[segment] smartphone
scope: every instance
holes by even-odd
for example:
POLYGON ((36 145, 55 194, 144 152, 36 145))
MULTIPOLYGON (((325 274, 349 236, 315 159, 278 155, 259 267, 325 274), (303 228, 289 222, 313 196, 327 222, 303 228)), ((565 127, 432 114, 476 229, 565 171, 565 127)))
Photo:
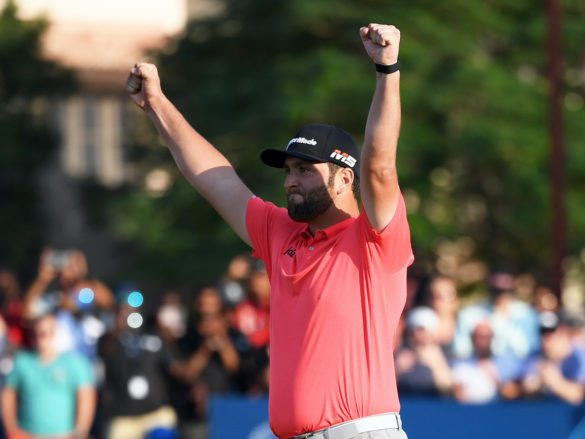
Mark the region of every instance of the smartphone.
POLYGON ((70 259, 71 253, 69 250, 52 250, 50 257, 50 264, 57 270, 62 270, 68 263, 70 259))

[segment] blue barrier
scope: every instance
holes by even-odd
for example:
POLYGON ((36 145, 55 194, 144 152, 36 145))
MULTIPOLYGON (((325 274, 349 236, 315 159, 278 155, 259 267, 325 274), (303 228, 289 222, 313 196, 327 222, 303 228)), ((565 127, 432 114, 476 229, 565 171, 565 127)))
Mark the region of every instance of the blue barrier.
POLYGON ((422 400, 403 398, 402 405, 403 426, 410 439, 437 438, 462 439, 466 438, 481 439, 518 439, 522 438, 539 439, 567 439, 569 435, 579 420, 578 409, 562 402, 554 401, 522 401, 506 402, 483 405, 462 405, 452 401, 436 400, 422 400))
POLYGON ((252 399, 239 396, 226 396, 224 397, 213 397, 210 402, 210 416, 209 420, 210 430, 210 439, 272 439, 276 437, 271 432, 268 422, 268 402, 267 398, 252 399))
MULTIPOLYGON (((422 399, 403 397, 401 400, 403 425, 410 439, 524 439, 585 439, 585 428, 581 421, 585 414, 585 407, 576 407, 557 401, 522 401, 506 402, 478 406, 462 405, 449 400, 433 399, 422 399)), ((211 439, 274 439, 268 424, 268 403, 266 398, 252 399, 239 396, 213 397, 210 406, 210 423, 211 439)))

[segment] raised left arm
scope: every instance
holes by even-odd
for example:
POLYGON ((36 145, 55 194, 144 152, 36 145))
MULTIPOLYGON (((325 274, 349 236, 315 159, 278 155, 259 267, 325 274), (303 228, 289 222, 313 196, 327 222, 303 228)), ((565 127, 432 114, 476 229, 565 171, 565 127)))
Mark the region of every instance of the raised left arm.
MULTIPOLYGON (((361 200, 370 224, 376 229, 381 230, 387 226, 394 214, 400 193, 396 169, 396 153, 401 123, 400 82, 400 70, 392 73, 376 73, 376 86, 368 116, 361 155, 360 184, 361 200)), ((374 63, 387 66, 395 64, 398 60, 400 37, 400 32, 395 26, 389 25, 371 24, 360 29, 361 38, 367 53, 374 63)))

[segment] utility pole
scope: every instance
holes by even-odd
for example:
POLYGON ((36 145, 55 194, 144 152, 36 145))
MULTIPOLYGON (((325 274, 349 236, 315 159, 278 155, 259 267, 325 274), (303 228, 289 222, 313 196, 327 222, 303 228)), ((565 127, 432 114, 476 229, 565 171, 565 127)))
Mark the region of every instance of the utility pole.
POLYGON ((552 225, 552 273, 553 287, 560 304, 561 296, 561 291, 564 275, 563 263, 566 249, 566 216, 564 199, 565 189, 565 155, 563 137, 562 92, 562 54, 561 31, 561 9, 559 0, 547 0, 548 32, 548 68, 549 90, 549 125, 551 156, 552 204, 553 210, 552 225))

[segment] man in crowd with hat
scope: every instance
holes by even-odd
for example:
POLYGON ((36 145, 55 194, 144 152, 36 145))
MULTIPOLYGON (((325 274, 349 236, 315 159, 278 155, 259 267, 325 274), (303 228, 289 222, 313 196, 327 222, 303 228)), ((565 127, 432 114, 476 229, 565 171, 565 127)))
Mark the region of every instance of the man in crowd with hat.
POLYGON ((132 98, 148 114, 163 137, 183 174, 215 208, 242 239, 254 248, 254 255, 264 261, 271 284, 271 305, 269 418, 272 430, 280 438, 302 437, 338 439, 361 437, 401 439, 406 437, 401 425, 393 357, 396 328, 406 300, 406 269, 413 259, 405 207, 398 183, 395 160, 401 120, 399 86, 399 55, 400 32, 394 26, 371 24, 360 29, 363 44, 376 69, 376 86, 366 126, 362 151, 348 133, 333 126, 318 124, 309 125, 297 132, 284 150, 265 150, 260 157, 265 164, 284 169, 288 209, 279 208, 257 197, 243 184, 226 158, 193 129, 162 93, 156 67, 150 64, 138 64, 131 70, 127 85, 132 98), (361 192, 361 212, 357 196, 361 192))
POLYGON ((398 387, 401 393, 407 393, 419 395, 450 395, 453 389, 453 379, 448 359, 443 351, 438 338, 439 318, 437 314, 432 308, 425 306, 419 306, 410 310, 406 316, 405 345, 398 349, 395 356, 398 387))
POLYGON ((559 399, 575 405, 581 405, 585 399, 585 351, 572 343, 569 322, 564 314, 545 311, 539 315, 542 349, 540 353, 529 362, 523 382, 524 390, 528 395, 542 395, 559 399))

